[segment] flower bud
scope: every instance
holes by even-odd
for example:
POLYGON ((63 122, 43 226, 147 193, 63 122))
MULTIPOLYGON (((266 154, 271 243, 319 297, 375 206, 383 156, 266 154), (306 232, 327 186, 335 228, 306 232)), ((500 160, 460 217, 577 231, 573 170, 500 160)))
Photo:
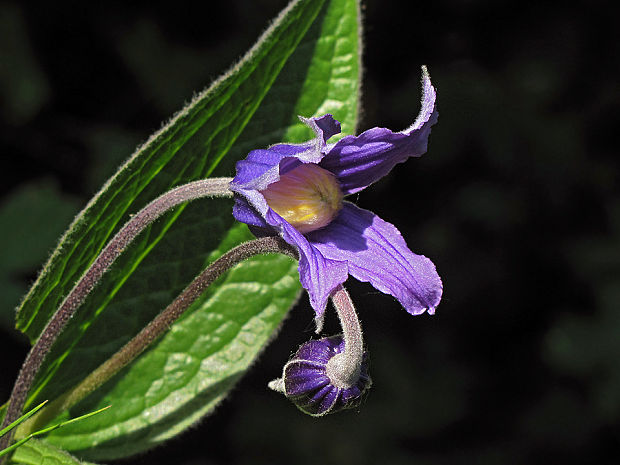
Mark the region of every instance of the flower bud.
POLYGON ((319 416, 358 406, 364 393, 371 385, 371 380, 367 371, 367 354, 364 353, 359 369, 359 376, 347 385, 343 385, 342 380, 333 382, 328 375, 327 367, 329 360, 336 355, 344 352, 345 344, 342 336, 338 335, 307 342, 301 346, 297 352, 285 366, 283 372, 283 378, 270 383, 271 388, 282 392, 302 411, 313 416, 319 416))

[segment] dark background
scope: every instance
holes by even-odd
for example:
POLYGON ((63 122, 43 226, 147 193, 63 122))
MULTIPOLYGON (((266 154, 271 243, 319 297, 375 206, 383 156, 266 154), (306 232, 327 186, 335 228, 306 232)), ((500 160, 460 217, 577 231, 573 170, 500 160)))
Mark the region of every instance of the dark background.
MULTIPOLYGON (((417 2, 389 0, 365 0, 363 112, 359 130, 382 125, 398 131, 411 123, 418 111, 420 64, 427 64, 438 93, 440 120, 433 130, 428 154, 401 167, 355 200, 398 226, 412 249, 433 258, 444 281, 444 298, 435 316, 410 317, 393 299, 364 284, 349 282, 365 329, 374 386, 361 409, 320 419, 306 417, 265 385, 278 375, 291 350, 312 336, 312 313, 304 296, 275 341, 215 414, 187 433, 152 452, 123 462, 130 464, 314 464, 318 463, 397 464, 616 463, 620 455, 620 197, 614 188, 618 177, 617 127, 620 120, 619 47, 616 18, 607 3, 594 1, 568 6, 563 2, 499 2, 476 0, 417 2)), ((166 119, 244 53, 286 2, 282 0, 242 0, 194 3, 178 0, 164 4, 78 2, 0 2, 0 277, 1 365, 0 397, 5 400, 27 348, 23 338, 10 330, 12 311, 67 224, 119 164, 166 119)))

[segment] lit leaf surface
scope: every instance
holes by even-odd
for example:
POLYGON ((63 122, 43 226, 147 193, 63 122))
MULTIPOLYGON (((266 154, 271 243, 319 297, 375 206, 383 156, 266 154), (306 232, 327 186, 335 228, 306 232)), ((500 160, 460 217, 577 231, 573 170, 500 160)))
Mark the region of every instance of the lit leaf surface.
MULTIPOLYGON (((233 176, 235 162, 250 150, 280 141, 299 142, 312 136, 297 120, 297 115, 311 116, 331 111, 342 123, 344 133, 354 133, 357 115, 359 81, 358 6, 355 0, 293 1, 241 64, 199 96, 134 154, 75 220, 20 308, 17 326, 34 341, 63 297, 116 230, 136 211, 170 187, 206 176, 233 176)), ((108 414, 57 430, 48 436, 48 441, 90 459, 102 460, 126 456, 150 448, 183 430, 212 409, 250 365, 277 328, 300 291, 295 263, 286 257, 266 256, 244 262, 212 286, 175 326, 134 363, 68 413, 71 418, 106 405, 114 406, 108 414)), ((52 399, 71 387, 123 345, 175 297, 204 266, 235 245, 252 237, 245 226, 233 223, 230 200, 200 200, 164 216, 130 245, 67 327, 55 345, 38 378, 30 403, 43 398, 52 399)))
POLYGON ((38 465, 89 465, 88 462, 80 461, 66 452, 59 449, 41 440, 33 439, 18 448, 11 459, 10 464, 38 465))

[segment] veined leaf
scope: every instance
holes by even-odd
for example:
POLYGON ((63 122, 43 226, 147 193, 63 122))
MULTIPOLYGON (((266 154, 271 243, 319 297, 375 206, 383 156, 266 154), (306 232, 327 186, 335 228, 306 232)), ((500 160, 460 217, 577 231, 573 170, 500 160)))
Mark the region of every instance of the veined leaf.
POLYGON ((11 459, 10 464, 38 465, 94 465, 87 462, 80 461, 66 452, 61 450, 42 440, 32 439, 18 448, 11 459))
MULTIPOLYGON (((297 115, 310 116, 330 112, 341 121, 345 133, 353 133, 357 118, 359 82, 358 7, 356 0, 298 0, 290 4, 250 53, 231 72, 198 97, 136 152, 76 219, 20 308, 17 326, 34 340, 58 304, 103 246, 133 212, 173 186, 208 175, 233 175, 235 162, 252 150, 280 141, 299 142, 312 136, 297 120, 297 115)), ((212 409, 249 366, 277 328, 300 291, 295 263, 285 257, 263 256, 245 262, 214 284, 174 327, 134 363, 73 409, 71 417, 111 404, 114 411, 50 433, 48 441, 85 457, 99 460, 126 456, 150 448, 183 430, 212 409)), ((71 387, 123 345, 175 297, 204 266, 235 245, 252 237, 245 226, 233 222, 230 200, 201 200, 172 212, 148 229, 128 248, 71 321, 46 360, 30 400, 55 397, 71 387)))

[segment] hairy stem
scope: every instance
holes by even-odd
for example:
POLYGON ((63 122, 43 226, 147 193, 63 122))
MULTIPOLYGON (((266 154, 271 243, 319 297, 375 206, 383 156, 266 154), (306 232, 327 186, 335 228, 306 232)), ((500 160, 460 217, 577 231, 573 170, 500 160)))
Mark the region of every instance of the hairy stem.
POLYGON ((343 352, 332 357, 327 364, 326 369, 327 374, 333 384, 337 387, 348 388, 355 384, 358 380, 363 359, 363 339, 361 327, 352 301, 348 293, 341 284, 332 295, 332 301, 337 312, 343 332, 343 337, 345 344, 345 348, 343 352))
POLYGON ((131 340, 110 358, 91 373, 79 384, 52 402, 42 411, 18 428, 18 437, 23 436, 44 426, 65 410, 74 405, 103 384, 140 355, 151 343, 168 330, 171 326, 217 278, 234 266, 242 261, 259 254, 279 253, 288 255, 296 259, 298 254, 292 247, 279 237, 266 237, 244 243, 232 249, 210 265, 201 273, 185 288, 179 296, 131 340))
MULTIPOLYGON (((232 193, 227 186, 232 178, 210 178, 196 181, 174 188, 154 200, 133 216, 111 240, 75 285, 45 327, 40 336, 26 357, 13 388, 2 427, 6 426, 19 417, 25 403, 29 389, 47 353, 74 313, 98 283, 100 279, 123 251, 145 228, 167 211, 183 203, 203 197, 231 197, 232 193)), ((0 439, 0 449, 5 448, 13 437, 10 433, 0 439)))

